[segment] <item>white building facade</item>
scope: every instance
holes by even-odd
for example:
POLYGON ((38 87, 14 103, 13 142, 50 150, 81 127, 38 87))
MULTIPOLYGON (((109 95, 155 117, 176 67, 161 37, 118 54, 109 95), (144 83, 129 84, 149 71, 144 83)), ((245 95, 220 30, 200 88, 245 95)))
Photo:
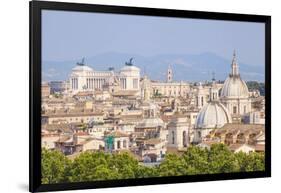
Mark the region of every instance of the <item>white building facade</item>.
POLYGON ((73 68, 69 78, 70 90, 71 94, 75 94, 82 91, 88 91, 103 90, 106 88, 111 88, 110 93, 116 91, 112 88, 118 88, 118 90, 140 91, 140 85, 139 87, 140 77, 140 69, 137 67, 132 65, 131 60, 130 63, 126 63, 126 64, 118 73, 112 69, 105 71, 97 71, 86 65, 82 62, 83 63, 77 63, 77 66, 73 68))
POLYGON ((168 147, 171 148, 179 150, 180 149, 188 147, 189 141, 189 125, 187 121, 186 117, 176 117, 168 126, 168 147))

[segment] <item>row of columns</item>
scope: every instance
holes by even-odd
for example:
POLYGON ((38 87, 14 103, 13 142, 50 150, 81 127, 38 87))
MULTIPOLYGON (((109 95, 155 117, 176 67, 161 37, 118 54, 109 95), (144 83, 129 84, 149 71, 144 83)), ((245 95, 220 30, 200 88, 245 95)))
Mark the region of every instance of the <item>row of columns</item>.
POLYGON ((71 82, 72 87, 70 87, 74 90, 78 89, 78 79, 77 78, 73 78, 72 77, 71 82))
POLYGON ((126 89, 127 87, 127 85, 126 78, 120 78, 121 86, 122 89, 126 89))

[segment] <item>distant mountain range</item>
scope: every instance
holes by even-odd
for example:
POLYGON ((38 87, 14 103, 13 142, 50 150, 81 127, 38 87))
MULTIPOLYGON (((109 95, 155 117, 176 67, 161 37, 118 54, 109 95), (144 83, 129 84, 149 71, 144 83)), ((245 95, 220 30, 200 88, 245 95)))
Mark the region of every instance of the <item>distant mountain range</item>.
MULTIPOLYGON (((174 74, 174 80, 181 80, 193 82, 198 81, 207 81, 212 79, 212 73, 215 73, 215 78, 218 80, 224 80, 230 72, 230 67, 232 58, 226 59, 217 55, 212 53, 192 54, 165 54, 146 57, 135 54, 128 54, 112 52, 101 54, 89 58, 85 58, 85 64, 96 70, 106 70, 112 66, 117 72, 123 67, 126 61, 133 57, 133 64, 141 69, 141 74, 146 74, 153 80, 166 80, 166 70, 170 64, 174 74)), ((42 77, 44 81, 61 80, 66 80, 70 74, 71 70, 81 59, 69 61, 43 61, 42 70, 42 77)), ((239 56, 238 58, 239 68, 241 75, 244 80, 254 80, 264 82, 264 68, 261 66, 256 66, 239 63, 239 56)))

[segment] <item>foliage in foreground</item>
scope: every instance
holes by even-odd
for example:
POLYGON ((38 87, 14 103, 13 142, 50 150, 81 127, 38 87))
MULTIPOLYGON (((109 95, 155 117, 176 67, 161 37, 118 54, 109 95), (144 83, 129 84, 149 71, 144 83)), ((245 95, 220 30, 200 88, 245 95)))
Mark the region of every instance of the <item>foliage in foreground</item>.
POLYGON ((236 154, 232 152, 224 144, 214 144, 209 150, 193 146, 189 147, 187 151, 181 155, 168 154, 163 162, 159 166, 153 167, 147 167, 139 164, 137 160, 129 153, 111 154, 100 152, 86 152, 82 153, 72 161, 67 158, 60 152, 43 149, 42 154, 42 183, 48 184, 51 183, 71 182, 90 181, 118 179, 140 178, 149 177, 173 176, 186 175, 207 174, 222 173, 237 172, 260 171, 264 171, 264 154, 252 152, 248 154, 240 152, 236 154))

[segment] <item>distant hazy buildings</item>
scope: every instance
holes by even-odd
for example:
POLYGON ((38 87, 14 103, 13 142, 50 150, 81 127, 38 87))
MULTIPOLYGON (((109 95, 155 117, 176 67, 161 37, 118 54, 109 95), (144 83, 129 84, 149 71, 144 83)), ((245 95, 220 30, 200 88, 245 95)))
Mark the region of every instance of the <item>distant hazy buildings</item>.
POLYGON ((169 68, 167 70, 166 78, 166 82, 152 81, 150 81, 150 85, 148 86, 152 89, 151 90, 150 94, 153 96, 175 97, 181 97, 186 98, 189 91, 190 91, 190 87, 189 83, 182 81, 178 81, 180 82, 173 81, 173 71, 171 67, 170 65, 169 68))

